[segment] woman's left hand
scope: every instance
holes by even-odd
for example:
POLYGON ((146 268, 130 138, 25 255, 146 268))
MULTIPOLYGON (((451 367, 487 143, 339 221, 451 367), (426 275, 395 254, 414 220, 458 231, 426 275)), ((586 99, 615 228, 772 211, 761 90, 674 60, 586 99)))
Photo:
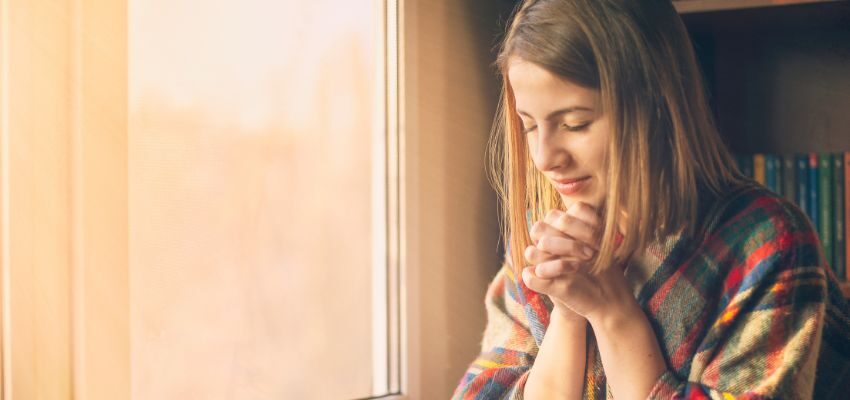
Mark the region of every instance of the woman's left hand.
POLYGON ((535 232, 544 232, 550 227, 558 230, 589 248, 599 249, 599 238, 597 234, 587 235, 588 227, 594 232, 598 231, 600 220, 598 213, 593 207, 585 203, 577 202, 565 212, 558 210, 551 210, 542 221, 538 221, 532 229, 532 237, 536 244, 525 250, 530 259, 540 259, 541 263, 524 269, 521 276, 527 287, 535 291, 549 295, 592 323, 619 311, 633 312, 637 304, 623 274, 623 269, 618 266, 604 266, 597 274, 589 271, 592 260, 578 260, 567 258, 551 259, 551 255, 567 254, 571 249, 558 247, 569 243, 567 241, 547 239, 545 234, 535 239, 535 232))

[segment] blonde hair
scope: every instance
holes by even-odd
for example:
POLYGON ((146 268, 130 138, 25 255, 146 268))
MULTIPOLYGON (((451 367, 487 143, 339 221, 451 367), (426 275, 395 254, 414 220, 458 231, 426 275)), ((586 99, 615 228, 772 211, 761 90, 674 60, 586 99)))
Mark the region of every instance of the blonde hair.
POLYGON ((533 63, 573 83, 600 91, 603 112, 611 117, 612 129, 607 153, 608 185, 607 197, 602 207, 601 246, 591 270, 624 262, 651 242, 673 234, 694 235, 701 190, 716 194, 745 182, 717 131, 705 93, 701 75, 685 26, 669 0, 525 0, 516 8, 502 44, 495 65, 502 79, 502 91, 488 148, 490 162, 489 177, 502 202, 502 235, 517 273, 525 264, 523 251, 531 242, 528 231, 529 219, 541 220, 550 209, 565 209, 559 194, 532 162, 508 77, 508 59, 514 57, 533 63), (622 243, 615 245, 619 223, 624 225, 622 243), (624 211, 629 217, 623 222, 618 211, 624 211))

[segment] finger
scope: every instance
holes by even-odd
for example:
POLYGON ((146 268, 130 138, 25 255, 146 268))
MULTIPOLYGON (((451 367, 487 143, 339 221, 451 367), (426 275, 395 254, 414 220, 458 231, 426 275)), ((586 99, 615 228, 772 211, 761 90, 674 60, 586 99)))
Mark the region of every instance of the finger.
POLYGON ((555 279, 548 279, 537 276, 534 271, 535 267, 526 267, 522 272, 522 278, 525 286, 534 291, 540 293, 545 294, 563 301, 567 300, 568 294, 576 284, 575 279, 579 274, 564 274, 555 279))
POLYGON ((596 239, 596 228, 584 221, 572 215, 567 214, 559 210, 551 210, 544 219, 544 223, 568 236, 581 241, 597 250, 596 239))
POLYGON ((551 279, 562 276, 568 273, 577 271, 581 266, 580 262, 563 259, 557 259, 535 265, 534 273, 538 278, 547 279, 551 279))
POLYGON ((526 261, 530 264, 536 265, 549 260, 557 259, 558 257, 545 251, 540 249, 534 245, 530 245, 525 249, 524 254, 526 261))
MULTIPOLYGON (((587 260, 592 259, 596 252, 593 248, 575 239, 559 236, 553 236, 549 235, 541 238, 537 243, 536 249, 548 254, 559 257, 572 257, 576 259, 587 260)), ((531 262, 534 264, 538 264, 546 260, 531 262)))
POLYGON ((550 279, 544 279, 537 276, 534 271, 535 267, 527 267, 522 270, 522 277, 523 281, 528 288, 536 292, 543 293, 547 293, 554 282, 550 279))
POLYGON ((577 201, 566 210, 566 214, 573 216, 583 221, 589 225, 596 227, 602 225, 601 217, 598 210, 594 207, 586 203, 579 201, 577 201))
POLYGON ((551 236, 565 236, 565 233, 559 230, 543 221, 537 221, 532 227, 530 231, 530 235, 533 242, 536 245, 541 238, 548 235, 551 236))

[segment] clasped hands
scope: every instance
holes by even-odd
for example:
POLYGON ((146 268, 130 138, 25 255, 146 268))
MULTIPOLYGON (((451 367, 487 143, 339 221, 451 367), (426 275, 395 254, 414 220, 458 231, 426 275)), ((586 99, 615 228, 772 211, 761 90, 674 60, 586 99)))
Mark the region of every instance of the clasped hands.
POLYGON ((599 249, 599 231, 601 219, 596 209, 586 203, 576 202, 565 211, 551 210, 543 220, 535 223, 530 232, 533 244, 527 247, 524 252, 525 259, 531 265, 524 268, 522 272, 522 280, 529 289, 549 296, 554 306, 553 311, 570 320, 595 322, 621 309, 629 308, 633 309, 634 298, 624 278, 622 268, 605 266, 595 273, 591 272, 590 268, 599 249))

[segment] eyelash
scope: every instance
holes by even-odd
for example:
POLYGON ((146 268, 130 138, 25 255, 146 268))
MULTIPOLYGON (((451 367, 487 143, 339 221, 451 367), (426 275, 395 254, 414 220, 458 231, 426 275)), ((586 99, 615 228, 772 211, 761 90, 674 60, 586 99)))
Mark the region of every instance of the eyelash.
MULTIPOLYGON (((574 127, 570 127, 566 124, 561 124, 562 127, 566 127, 568 131, 572 132, 576 132, 584 130, 584 129, 590 125, 590 122, 588 122, 574 127)), ((527 129, 522 133, 527 134, 531 132, 536 129, 536 126, 531 128, 527 129)))

